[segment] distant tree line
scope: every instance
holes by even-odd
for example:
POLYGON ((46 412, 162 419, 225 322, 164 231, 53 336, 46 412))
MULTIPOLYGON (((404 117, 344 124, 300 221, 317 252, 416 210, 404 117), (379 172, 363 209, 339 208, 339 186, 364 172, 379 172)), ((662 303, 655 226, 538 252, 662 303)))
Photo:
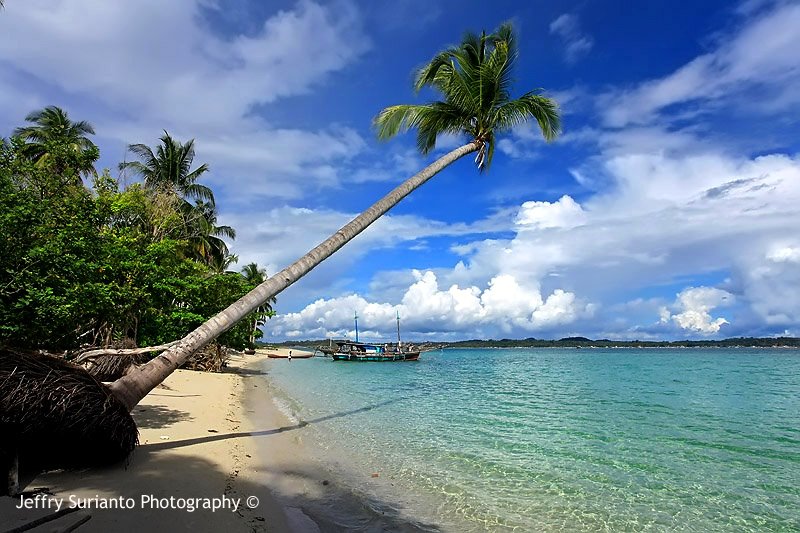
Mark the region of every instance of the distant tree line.
MULTIPOLYGON (((193 168, 194 142, 180 143, 165 132, 155 149, 139 143, 129 146, 137 160, 119 164, 119 171, 142 180, 126 186, 108 170, 100 172, 94 167, 101 153, 89 137, 95 133, 90 123, 72 121, 62 109, 49 107, 26 116, 27 124, 15 130, 9 139, 0 139, 0 346, 65 350, 83 345, 150 346, 180 338, 263 281, 267 274, 255 264, 247 265, 241 273, 227 270, 238 258, 231 254, 224 239, 234 240, 236 231, 217 222, 217 205, 212 190, 197 180, 208 170, 207 164, 193 168)), ((273 299, 219 339, 222 344, 238 348, 253 344, 265 319, 272 315, 273 299)))
POLYGON ((530 338, 520 340, 516 339, 488 340, 469 340, 445 343, 440 343, 447 347, 462 348, 505 347, 559 347, 586 348, 590 347, 605 348, 617 347, 632 348, 665 348, 674 347, 679 348, 724 347, 800 347, 800 339, 787 337, 769 338, 761 338, 745 337, 714 340, 643 341, 637 340, 628 341, 603 339, 594 340, 583 337, 568 337, 556 340, 549 340, 530 338))
MULTIPOLYGON (((477 339, 449 342, 427 341, 423 344, 444 348, 672 348, 719 348, 742 347, 752 348, 793 347, 800 348, 800 338, 788 337, 761 338, 749 337, 742 337, 717 340, 644 341, 637 340, 629 341, 604 339, 594 340, 584 337, 568 337, 556 340, 535 339, 537 338, 488 340, 477 339)), ((328 338, 318 340, 308 340, 286 341, 278 345, 314 347, 328 344, 328 338)))

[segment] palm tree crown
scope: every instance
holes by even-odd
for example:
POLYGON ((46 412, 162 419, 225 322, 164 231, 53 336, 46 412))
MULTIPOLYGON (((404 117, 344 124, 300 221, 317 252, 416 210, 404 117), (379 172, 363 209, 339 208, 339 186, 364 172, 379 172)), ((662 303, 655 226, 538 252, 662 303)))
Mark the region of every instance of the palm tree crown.
POLYGON ((262 269, 258 267, 257 263, 251 262, 243 267, 241 271, 242 276, 251 284, 258 285, 264 282, 267 277, 266 270, 262 269))
MULTIPOLYGON (((249 343, 250 347, 254 347, 254 342, 256 338, 260 338, 264 334, 257 328, 266 324, 267 319, 274 315, 273 306, 276 302, 276 298, 273 296, 265 301, 257 307, 255 316, 249 338, 249 343)), ((247 282, 255 286, 261 285, 268 277, 266 270, 260 269, 256 263, 252 262, 244 266, 240 272, 247 282)))
MULTIPOLYGON (((266 270, 258 267, 257 263, 252 262, 242 267, 241 274, 245 279, 249 283, 256 286, 262 284, 268 277, 266 270)), ((273 311, 272 305, 277 301, 275 297, 271 297, 260 306, 257 311, 261 314, 267 314, 273 311)))
POLYGON ((183 144, 173 138, 165 131, 155 152, 145 144, 133 144, 128 147, 140 160, 129 162, 124 162, 119 165, 120 170, 129 169, 144 179, 145 187, 152 189, 166 189, 172 191, 186 200, 203 200, 213 203, 213 192, 207 187, 197 183, 198 178, 210 168, 204 164, 190 171, 195 154, 194 138, 183 144))
POLYGON ((417 146, 423 154, 430 152, 435 146, 437 135, 444 133, 466 135, 478 144, 478 154, 475 161, 480 170, 488 170, 494 154, 496 134, 532 119, 536 120, 546 141, 554 139, 561 129, 557 103, 533 90, 516 99, 511 99, 512 68, 517 55, 513 30, 510 24, 504 24, 491 35, 466 33, 460 45, 442 51, 416 73, 414 86, 417 92, 426 87, 431 87, 443 96, 443 100, 420 105, 397 105, 384 108, 374 120, 379 138, 384 140, 411 128, 417 128, 417 146))
POLYGON ((94 163, 99 157, 99 152, 96 146, 87 136, 95 134, 93 126, 85 121, 72 122, 66 111, 56 106, 49 106, 43 109, 32 112, 24 118, 30 125, 18 128, 14 131, 14 135, 20 137, 26 142, 25 153, 34 163, 41 164, 50 162, 55 163, 57 167, 65 166, 63 161, 50 161, 60 158, 51 151, 57 146, 67 149, 70 159, 74 159, 78 164, 79 168, 74 169, 81 174, 94 174, 94 163))
POLYGON ((191 251, 197 260, 213 267, 224 263, 224 259, 230 255, 228 247, 222 236, 232 240, 236 239, 236 230, 230 226, 224 225, 217 225, 218 215, 215 203, 200 200, 195 206, 189 207, 184 214, 187 224, 188 240, 191 251))

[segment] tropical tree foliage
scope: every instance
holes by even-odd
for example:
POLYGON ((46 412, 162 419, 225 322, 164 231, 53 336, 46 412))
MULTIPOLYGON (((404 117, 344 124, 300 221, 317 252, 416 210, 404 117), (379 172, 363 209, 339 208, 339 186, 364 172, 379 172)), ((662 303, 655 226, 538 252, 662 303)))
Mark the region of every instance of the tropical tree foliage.
POLYGON ((252 291, 207 321, 138 372, 127 375, 110 385, 115 396, 131 409, 149 392, 200 348, 238 323, 318 265, 359 234, 404 198, 446 167, 467 154, 477 152, 476 163, 480 170, 487 170, 492 159, 497 135, 531 118, 537 122, 546 140, 553 139, 561 129, 556 102, 531 91, 512 101, 510 96, 513 63, 517 55, 512 27, 505 24, 492 34, 467 34, 461 44, 438 54, 416 74, 417 89, 429 86, 440 93, 444 99, 429 104, 392 106, 380 112, 375 121, 379 138, 387 139, 409 128, 417 128, 417 145, 424 154, 435 148, 437 136, 443 133, 466 135, 466 143, 444 155, 407 180, 291 265, 262 283, 252 291))
POLYGON ((195 154, 193 138, 184 144, 174 139, 165 131, 164 135, 160 138, 161 144, 154 150, 143 144, 129 144, 129 150, 138 157, 138 161, 123 162, 119 166, 121 170, 128 170, 143 178, 145 187, 152 190, 164 190, 177 196, 187 202, 194 200, 214 201, 213 193, 207 186, 197 183, 198 179, 210 169, 205 163, 193 170, 191 169, 195 154))
POLYGON ((40 167, 49 167, 55 174, 63 174, 70 167, 78 173, 75 179, 80 180, 80 175, 87 175, 95 173, 94 164, 99 157, 99 150, 87 136, 95 133, 92 125, 84 121, 74 122, 70 120, 67 113, 59 107, 51 106, 30 113, 25 120, 31 124, 16 129, 13 135, 25 141, 22 153, 40 167))
POLYGON ((231 255, 223 237, 233 240, 237 237, 235 229, 226 225, 217 225, 217 210, 214 202, 198 201, 196 205, 187 210, 185 214, 187 224, 189 245, 191 255, 197 260, 211 266, 224 263, 226 257, 231 255))
POLYGON ((159 222, 153 230, 157 233, 186 241, 187 245, 182 253, 211 267, 223 265, 230 253, 224 238, 235 239, 236 233, 232 227, 217 224, 218 215, 212 190, 197 181, 209 169, 205 163, 192 170, 195 154, 193 138, 184 144, 173 138, 165 131, 160 140, 160 145, 153 149, 143 144, 133 144, 128 147, 140 160, 124 162, 119 165, 121 171, 130 171, 143 179, 144 187, 157 202, 154 206, 170 216, 164 217, 155 213, 152 219, 159 222))
MULTIPOLYGON (((12 139, 0 139, 0 344, 19 348, 72 349, 81 344, 162 344, 183 336, 258 284, 238 273, 225 273, 225 269, 237 259, 229 253, 225 240, 235 238, 235 229, 218 224, 215 203, 201 200, 189 205, 173 188, 136 183, 124 189, 108 171, 97 174, 92 166, 97 157, 97 148, 78 138, 94 131, 85 123, 68 121, 66 113, 55 107, 29 114, 32 125, 17 129, 12 139), (94 175, 91 188, 84 186, 81 175, 94 175)), ((264 312, 253 312, 250 320, 229 330, 219 341, 238 348, 252 344, 253 329, 264 312)), ((183 158, 191 167, 193 147, 181 147, 183 158)))

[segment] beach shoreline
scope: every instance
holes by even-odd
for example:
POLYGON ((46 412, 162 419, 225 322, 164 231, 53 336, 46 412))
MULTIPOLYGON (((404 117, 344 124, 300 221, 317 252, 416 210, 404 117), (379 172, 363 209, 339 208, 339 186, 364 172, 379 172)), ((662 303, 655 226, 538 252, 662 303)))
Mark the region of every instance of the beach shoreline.
MULTIPOLYGON (((283 508, 290 528, 294 531, 395 531, 400 532, 443 531, 438 525, 417 522, 397 500, 386 496, 387 490, 376 491, 379 485, 394 485, 389 479, 384 479, 378 471, 360 469, 344 463, 316 440, 326 432, 319 426, 339 417, 359 414, 368 409, 361 407, 341 412, 328 412, 318 418, 306 419, 295 413, 296 399, 290 396, 273 381, 271 374, 276 365, 305 365, 304 359, 290 362, 285 358, 274 358, 260 363, 266 370, 263 376, 266 389, 250 387, 245 396, 246 413, 253 420, 279 429, 274 436, 257 441, 260 456, 269 457, 258 478, 268 486, 283 508)), ((279 353, 285 356, 289 348, 281 348, 279 353)), ((303 353, 302 349, 292 348, 293 353, 303 353)))
POLYGON ((315 531, 311 524, 303 524, 297 513, 287 512, 260 477, 264 469, 280 470, 281 455, 262 456, 257 441, 260 435, 270 435, 282 426, 268 426, 269 417, 260 412, 258 418, 247 416, 245 402, 247 389, 265 386, 261 368, 265 353, 254 356, 233 355, 226 371, 218 374, 178 370, 148 395, 132 413, 139 429, 140 443, 125 464, 74 471, 47 472, 23 480, 23 498, 0 497, 0 531, 5 531, 79 503, 86 507, 30 531, 50 531, 54 527, 65 527, 90 514, 90 520, 79 527, 81 532, 102 531, 132 531, 145 526, 154 532, 191 530, 206 531, 315 531), (218 509, 205 509, 206 505, 223 507, 218 509))
MULTIPOLYGON (((184 530, 297 532, 343 531, 355 528, 365 531, 420 531, 412 519, 395 513, 391 506, 355 489, 352 480, 345 481, 326 464, 316 447, 307 445, 309 427, 323 420, 301 420, 282 404, 279 390, 269 379, 269 367, 276 364, 302 364, 302 360, 268 359, 268 352, 286 356, 289 349, 258 350, 255 355, 233 355, 225 372, 213 373, 178 370, 147 396, 132 412, 138 426, 140 443, 125 464, 74 471, 51 471, 22 479, 23 498, 0 497, 0 531, 6 531, 79 503, 86 507, 30 530, 35 532, 67 527, 90 515, 90 519, 79 527, 80 532, 133 531, 145 526, 154 533, 184 530), (202 508, 206 499, 224 507, 216 510, 202 508), (25 501, 30 508, 20 508, 25 501)), ((369 481, 371 472, 359 472, 359 476, 369 481)))

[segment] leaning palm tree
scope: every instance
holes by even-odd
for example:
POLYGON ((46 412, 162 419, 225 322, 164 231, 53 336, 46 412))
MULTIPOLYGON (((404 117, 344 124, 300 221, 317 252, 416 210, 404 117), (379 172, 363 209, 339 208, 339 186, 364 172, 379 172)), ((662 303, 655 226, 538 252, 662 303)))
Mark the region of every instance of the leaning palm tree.
POLYGON ((46 165, 54 165, 56 172, 64 172, 68 166, 78 165, 72 169, 77 173, 78 181, 80 181, 80 175, 96 174, 94 164, 99 157, 97 146, 87 137, 95 134, 93 126, 85 121, 73 122, 64 110, 56 106, 49 106, 43 109, 32 112, 24 119, 32 124, 15 129, 14 134, 24 140, 23 154, 39 166, 46 165), (69 163, 63 159, 66 154, 69 158, 69 163), (59 149, 67 152, 59 153, 59 149))
POLYGON ((214 199, 212 191, 207 187, 196 182, 200 176, 209 170, 208 165, 204 164, 191 171, 191 168, 195 154, 193 138, 184 144, 173 139, 166 131, 160 139, 161 143, 154 151, 145 144, 135 144, 129 145, 129 150, 137 156, 140 160, 120 163, 119 170, 130 170, 135 174, 143 178, 146 189, 154 190, 165 190, 175 194, 186 201, 193 200, 201 200, 213 203, 214 199))
POLYGON ((517 55, 511 25, 503 25, 495 33, 479 35, 467 34, 461 44, 443 51, 416 73, 416 88, 431 87, 442 95, 443 100, 421 105, 392 106, 382 111, 375 120, 379 138, 386 139, 408 128, 417 128, 419 148, 426 153, 434 149, 437 136, 442 133, 460 134, 467 137, 467 143, 444 155, 410 178, 290 266, 266 280, 245 296, 206 322, 175 345, 136 371, 112 383, 111 388, 117 398, 130 409, 185 361, 192 353, 212 340, 306 274, 360 233, 405 197, 451 163, 468 154, 477 152, 476 162, 480 170, 487 169, 493 156, 496 135, 530 119, 536 120, 546 140, 556 138, 560 128, 557 106, 554 101, 534 92, 527 93, 516 99, 511 99, 510 91, 512 67, 517 55))

